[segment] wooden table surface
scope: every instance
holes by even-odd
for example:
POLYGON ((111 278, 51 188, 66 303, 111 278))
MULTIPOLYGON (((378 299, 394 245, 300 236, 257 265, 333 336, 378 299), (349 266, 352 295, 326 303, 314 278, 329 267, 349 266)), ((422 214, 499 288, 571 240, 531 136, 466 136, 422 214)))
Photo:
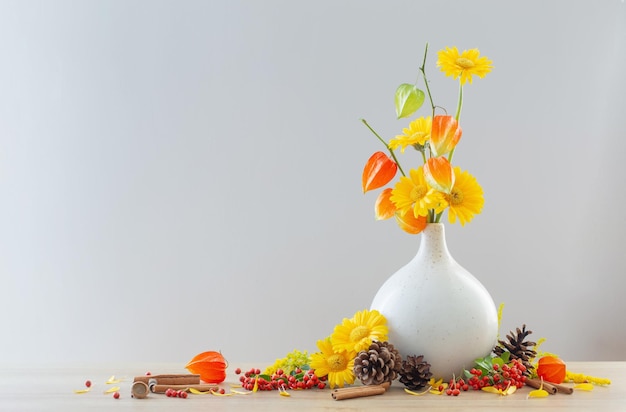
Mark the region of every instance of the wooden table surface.
MULTIPOLYGON (((612 379, 612 384, 605 387, 598 386, 591 391, 575 391, 572 395, 558 394, 543 398, 528 398, 527 394, 532 388, 524 387, 512 395, 504 397, 480 391, 463 392, 458 397, 428 394, 421 396, 413 396, 406 394, 397 382, 383 395, 338 401, 332 399, 330 390, 290 390, 291 397, 279 396, 277 391, 221 397, 210 395, 190 395, 187 399, 169 398, 159 394, 151 394, 145 399, 132 399, 130 389, 134 377, 144 375, 148 370, 153 374, 188 373, 180 364, 165 364, 79 365, 62 367, 8 366, 0 366, 0 411, 156 411, 218 411, 241 410, 268 411, 302 411, 317 410, 376 411, 422 410, 473 411, 497 410, 502 411, 540 410, 545 411, 565 410, 570 411, 626 411, 626 362, 569 362, 568 367, 571 371, 612 379), (112 395, 103 392, 112 386, 120 386, 121 399, 114 399, 112 395), (88 379, 94 382, 89 393, 77 394, 73 390, 85 388, 84 383, 88 379), (112 376, 124 379, 116 385, 107 385, 106 381, 112 376)), ((238 384, 238 377, 229 369, 227 379, 221 386, 228 392, 233 384, 238 384)), ((231 365, 232 369, 237 366, 249 369, 251 365, 231 365)))

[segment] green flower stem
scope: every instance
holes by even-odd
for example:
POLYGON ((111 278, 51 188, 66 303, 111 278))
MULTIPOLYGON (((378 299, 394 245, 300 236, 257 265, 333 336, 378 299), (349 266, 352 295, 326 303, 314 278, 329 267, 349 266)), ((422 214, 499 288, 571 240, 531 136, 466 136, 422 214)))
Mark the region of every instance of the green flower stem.
POLYGON ((427 79, 426 73, 425 70, 426 61, 428 49, 428 43, 426 43, 423 61, 422 65, 419 70, 420 70, 424 79, 425 85, 431 105, 432 113, 432 117, 434 117, 435 113, 435 107, 431 92, 430 93, 429 83, 427 79))
POLYGON ((460 119, 460 116, 463 103, 463 86, 461 82, 459 80, 459 95, 457 108, 455 116, 455 118, 457 121, 457 123, 460 119))
POLYGON ((435 219, 434 223, 440 223, 441 218, 443 214, 443 210, 442 212, 438 213, 435 219))
POLYGON ((366 126, 385 146, 389 152, 391 156, 395 162, 397 164, 398 168, 403 176, 406 176, 392 148, 387 144, 385 140, 381 138, 379 134, 369 125, 365 119, 361 119, 361 120, 366 126))

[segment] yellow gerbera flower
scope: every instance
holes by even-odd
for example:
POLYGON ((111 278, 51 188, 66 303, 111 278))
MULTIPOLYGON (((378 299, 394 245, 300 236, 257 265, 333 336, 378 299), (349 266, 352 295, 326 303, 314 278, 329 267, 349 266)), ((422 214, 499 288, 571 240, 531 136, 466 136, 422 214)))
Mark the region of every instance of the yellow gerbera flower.
POLYGON ((468 81, 472 84, 472 74, 482 78, 493 69, 492 61, 485 57, 480 57, 480 53, 478 49, 464 50, 460 55, 457 47, 447 48, 438 52, 438 58, 437 65, 446 76, 453 77, 455 80, 459 78, 462 86, 468 81))
POLYGON ((394 150, 401 146, 401 152, 404 152, 406 147, 410 145, 418 144, 423 146, 430 137, 432 125, 432 120, 430 116, 425 118, 421 117, 412 121, 407 128, 403 128, 403 134, 395 136, 395 139, 391 139, 389 144, 390 148, 394 150))
POLYGON ((341 324, 337 325, 334 329, 331 339, 334 350, 344 350, 357 352, 368 349, 372 341, 386 341, 388 330, 385 317, 381 313, 376 310, 364 310, 356 313, 351 319, 344 318, 341 324))
POLYGON ((438 213, 445 209, 446 203, 442 194, 429 187, 425 179, 422 166, 417 169, 411 169, 409 173, 410 177, 402 176, 396 184, 392 191, 390 199, 403 217, 411 208, 415 217, 422 216, 427 216, 429 209, 433 209, 438 213))
POLYGON ((455 183, 450 194, 445 194, 444 196, 449 206, 448 218, 450 223, 456 223, 457 216, 462 226, 471 221, 475 215, 480 213, 484 204, 483 190, 475 178, 466 171, 462 172, 459 167, 454 167, 455 183))
POLYGON ((315 370, 317 377, 328 376, 328 381, 331 389, 336 386, 343 387, 345 383, 350 384, 354 383, 355 377, 353 370, 356 352, 352 351, 334 351, 330 337, 323 340, 318 340, 317 345, 321 352, 312 354, 311 359, 310 367, 315 370))

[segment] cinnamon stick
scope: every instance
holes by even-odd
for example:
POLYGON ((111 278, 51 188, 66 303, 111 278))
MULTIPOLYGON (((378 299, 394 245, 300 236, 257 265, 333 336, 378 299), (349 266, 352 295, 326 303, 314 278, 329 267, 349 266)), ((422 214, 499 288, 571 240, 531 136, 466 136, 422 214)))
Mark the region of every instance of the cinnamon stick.
MULTIPOLYGON (((558 392, 566 394, 573 394, 573 388, 568 386, 563 385, 550 382, 543 381, 543 389, 549 393, 554 394, 558 392)), ((536 379, 527 378, 525 382, 528 386, 539 389, 542 384, 542 380, 536 379)))
POLYGON ((542 388, 543 389, 547 392, 552 395, 557 393, 557 388, 550 383, 537 379, 528 378, 525 380, 525 384, 533 388, 538 389, 542 388))
POLYGON ((556 388, 558 392, 566 394, 572 394, 574 390, 573 387, 571 387, 559 384, 552 383, 550 384, 556 388))
POLYGON ((196 374, 159 374, 161 375, 156 375, 138 376, 134 378, 134 382, 143 382, 149 384, 152 382, 156 382, 156 384, 200 384, 200 375, 196 374))
POLYGON ((137 399, 141 399, 146 398, 149 392, 149 390, 148 386, 145 382, 139 381, 135 381, 132 386, 131 389, 131 393, 133 397, 137 399))
POLYGON ((383 394, 386 390, 389 385, 384 386, 382 385, 366 385, 359 387, 353 387, 336 389, 332 391, 331 395, 334 400, 340 400, 371 396, 383 394))
POLYGON ((178 390, 183 390, 194 389, 200 391, 206 391, 218 389, 218 385, 212 384, 193 384, 189 385, 181 384, 175 384, 171 385, 167 384, 156 384, 150 386, 150 390, 154 393, 166 393, 167 389, 178 390))

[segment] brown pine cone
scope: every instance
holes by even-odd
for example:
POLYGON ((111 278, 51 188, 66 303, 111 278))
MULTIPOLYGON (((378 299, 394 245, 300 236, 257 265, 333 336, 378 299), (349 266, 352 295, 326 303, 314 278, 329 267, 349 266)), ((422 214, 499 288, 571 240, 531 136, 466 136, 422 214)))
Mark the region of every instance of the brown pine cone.
POLYGON ((360 351, 355 358, 353 371, 356 377, 365 385, 374 385, 392 381, 396 379, 401 366, 401 358, 399 353, 391 343, 374 341, 369 347, 367 351, 360 351))
POLYGON ((426 386, 432 376, 430 369, 430 364, 424 361, 423 355, 418 356, 407 356, 407 358, 401 362, 401 368, 399 372, 400 377, 399 380, 407 389, 414 390, 426 386))
POLYGON ((526 337, 532 333, 532 331, 526 329, 526 325, 524 324, 521 329, 517 328, 515 333, 512 331, 506 336, 507 340, 498 340, 498 344, 494 347, 493 351, 497 356, 501 356, 505 352, 510 352, 510 360, 519 359, 527 369, 524 374, 528 376, 533 368, 531 362, 536 355, 536 351, 532 348, 536 347, 536 342, 525 341, 526 337))

